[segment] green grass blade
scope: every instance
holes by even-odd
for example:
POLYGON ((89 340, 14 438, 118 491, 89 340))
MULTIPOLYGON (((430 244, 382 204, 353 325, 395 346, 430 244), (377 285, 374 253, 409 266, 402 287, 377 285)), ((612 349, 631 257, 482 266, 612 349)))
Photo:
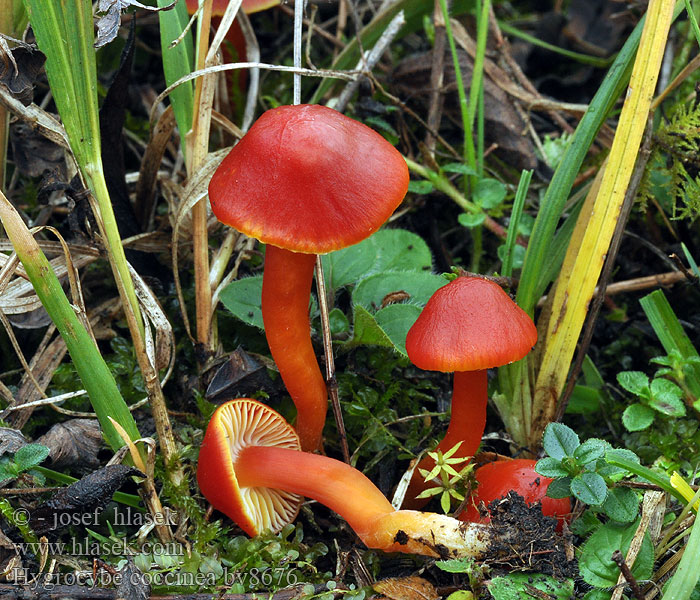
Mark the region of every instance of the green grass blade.
POLYGON ((101 142, 98 110, 96 64, 92 11, 92 3, 88 0, 23 0, 39 47, 46 56, 45 68, 53 96, 78 165, 97 203, 98 213, 115 277, 121 281, 125 301, 132 307, 141 335, 143 328, 140 310, 127 264, 108 192, 105 184, 101 156, 101 142))
POLYGON ((512 209, 507 233, 502 271, 502 276, 509 277, 512 275, 514 252, 517 236, 517 232, 525 202, 529 185, 533 174, 533 170, 525 170, 521 174, 512 209))
MULTIPOLYGON (((639 300, 641 305, 651 325, 665 350, 669 354, 675 350, 684 358, 694 358, 700 355, 687 335, 665 296, 661 290, 656 290, 639 300)), ((685 383, 696 398, 700 398, 700 365, 694 363, 689 365, 692 370, 693 376, 685 378, 685 383)))
POLYGON ((686 600, 691 598, 700 578, 700 569, 698 569, 698 557, 700 557, 700 519, 696 516, 690 535, 683 551, 683 555, 675 573, 665 588, 663 595, 663 600, 686 600))
POLYGON ((122 397, 114 379, 91 337, 76 315, 46 257, 17 212, 5 197, 0 192, 0 218, 37 295, 56 326, 64 341, 85 389, 88 393, 108 444, 114 450, 122 447, 125 443, 109 420, 110 416, 122 426, 133 440, 139 439, 140 435, 134 419, 122 397))
MULTIPOLYGON (((166 83, 168 87, 181 78, 191 73, 194 68, 194 46, 191 32, 187 33, 172 49, 169 45, 181 35, 188 23, 189 19, 185 1, 177 2, 175 9, 159 12, 161 42, 163 66, 166 83)), ((194 87, 192 81, 180 85, 170 93, 170 99, 181 136, 181 146, 184 153, 185 145, 185 136, 192 126, 194 99, 194 87)), ((158 7, 171 5, 171 0, 158 0, 158 7)))

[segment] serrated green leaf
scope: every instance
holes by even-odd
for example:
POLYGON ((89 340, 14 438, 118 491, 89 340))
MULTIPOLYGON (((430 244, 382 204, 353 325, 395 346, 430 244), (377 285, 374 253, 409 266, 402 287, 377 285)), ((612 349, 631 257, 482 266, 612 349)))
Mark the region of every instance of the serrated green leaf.
POLYGON ((571 477, 561 477, 553 480, 548 486, 546 496, 557 499, 571 496, 571 491, 570 487, 572 479, 571 477))
POLYGON ((249 324, 264 330, 261 307, 262 281, 262 276, 253 276, 234 281, 221 291, 220 295, 220 299, 223 305, 238 318, 242 321, 249 324))
POLYGON ((391 294, 402 292, 408 295, 407 301, 414 305, 423 306, 436 290, 447 284, 447 280, 441 277, 428 272, 404 271, 391 271, 370 275, 358 283, 352 293, 352 300, 354 304, 358 304, 371 311, 379 310, 384 300, 391 294))
POLYGON ((571 482, 571 492, 573 496, 585 503, 590 505, 597 506, 604 502, 608 493, 608 489, 604 479, 598 473, 586 472, 573 478, 571 482))
MULTIPOLYGON (((624 525, 609 523, 603 525, 595 531, 581 549, 579 564, 580 572, 585 582, 601 589, 616 585, 620 570, 611 558, 614 551, 619 549, 625 556, 638 525, 638 519, 634 523, 624 525)), ((654 554, 653 546, 647 533, 645 535, 638 556, 631 568, 633 574, 637 580, 645 580, 650 578, 652 573, 654 554)))
POLYGON ((654 410, 647 406, 637 403, 635 403, 627 407, 623 413, 622 418, 622 422, 625 428, 629 431, 639 431, 645 429, 650 426, 654 419, 655 415, 654 410))
POLYGON ((49 448, 40 444, 27 444, 17 451, 14 456, 14 461, 21 470, 25 471, 40 464, 44 460, 47 458, 50 452, 49 448))
POLYGON ((543 437, 543 448, 548 455, 553 458, 560 459, 573 456, 576 449, 580 444, 579 436, 570 428, 560 423, 550 423, 546 428, 543 437))
POLYGON ((383 331, 387 337, 391 340, 394 350, 405 356, 406 352, 405 344, 407 332, 415 322, 421 312, 421 308, 417 306, 408 304, 398 304, 394 305, 390 305, 378 311, 374 316, 378 325, 383 331))
POLYGON ((629 523, 633 521, 637 518, 639 510, 639 499, 636 493, 632 489, 623 487, 617 487, 609 490, 608 495, 602 505, 602 510, 607 516, 616 521, 623 523, 629 523))
POLYGON ((558 477, 567 477, 569 473, 560 460, 551 457, 547 457, 538 461, 535 466, 535 471, 539 474, 554 479, 558 477))
POLYGON ((664 378, 657 378, 652 381, 650 388, 651 390, 651 396, 649 402, 649 406, 655 410, 667 415, 676 417, 685 416, 686 412, 685 406, 681 400, 683 393, 680 387, 674 383, 664 378))
POLYGON ((647 375, 642 372, 636 371, 624 371, 617 374, 617 380, 620 386, 631 393, 641 397, 648 397, 649 391, 649 379, 647 375))
POLYGON ((434 563, 441 570, 450 573, 468 573, 473 567, 474 563, 472 559, 468 558, 462 558, 458 559, 439 560, 434 563))
POLYGON ((495 600, 532 600, 533 594, 530 588, 534 587, 553 600, 568 600, 574 596, 574 581, 570 579, 560 580, 548 575, 527 573, 511 573, 505 576, 492 578, 487 585, 489 591, 495 600))
POLYGON ((360 305, 355 305, 353 309, 353 337, 341 346, 347 349, 360 345, 376 345, 386 347, 394 347, 393 342, 377 323, 373 315, 360 305))
POLYGON ((608 444, 604 441, 596 438, 592 438, 583 442, 574 452, 574 457, 580 465, 586 465, 604 456, 608 448, 608 444))

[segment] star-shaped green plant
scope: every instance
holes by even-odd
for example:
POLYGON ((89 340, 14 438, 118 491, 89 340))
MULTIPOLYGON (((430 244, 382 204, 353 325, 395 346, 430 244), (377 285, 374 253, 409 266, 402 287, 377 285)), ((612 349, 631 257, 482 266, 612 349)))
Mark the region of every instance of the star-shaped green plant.
POLYGON ((461 441, 444 453, 439 449, 427 454, 436 462, 433 470, 418 469, 426 482, 433 482, 436 486, 425 489, 416 498, 429 498, 440 494, 440 504, 444 513, 450 513, 452 497, 460 503, 464 502, 465 497, 464 493, 466 488, 468 476, 475 466, 471 463, 464 466, 458 471, 455 467, 471 460, 471 457, 453 457, 461 445, 461 441))

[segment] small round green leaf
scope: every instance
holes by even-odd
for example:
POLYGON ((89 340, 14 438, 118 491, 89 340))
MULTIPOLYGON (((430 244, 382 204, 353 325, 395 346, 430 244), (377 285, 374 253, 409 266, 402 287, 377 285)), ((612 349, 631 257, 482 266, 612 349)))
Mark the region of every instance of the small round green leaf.
POLYGON ((546 428, 543 437, 543 446, 546 453, 553 458, 560 459, 573 456, 575 450, 581 444, 578 435, 570 428, 560 423, 550 423, 546 428))
POLYGON ((681 400, 683 393, 680 387, 674 383, 663 378, 657 378, 652 381, 650 388, 651 390, 651 397, 649 401, 649 406, 655 410, 664 414, 675 417, 685 416, 686 412, 685 406, 681 400))
POLYGON ((586 465, 604 456, 608 448, 608 444, 603 440, 592 438, 583 442, 574 452, 574 457, 580 465, 586 465))
POLYGON ((458 215, 458 222, 463 226, 467 228, 472 228, 477 227, 483 224, 486 218, 486 213, 478 213, 474 214, 465 212, 458 215))
POLYGON ((648 397, 649 391, 649 378, 643 372, 635 371, 625 371, 618 373, 617 380, 620 386, 633 394, 644 397, 648 397))
POLYGON ((647 406, 637 403, 635 403, 627 407, 623 413, 622 418, 622 422, 625 428, 629 431, 639 431, 645 429, 650 426, 654 419, 655 414, 653 409, 647 406))
POLYGON ((571 496, 571 490, 570 486, 572 481, 571 477, 556 478, 548 485, 546 496, 557 499, 560 498, 565 498, 571 496))
POLYGON ((639 510, 639 497, 632 489, 623 487, 616 487, 611 489, 602 505, 602 510, 607 516, 616 521, 623 523, 629 523, 633 521, 637 518, 639 510))
POLYGON ((608 493, 608 489, 604 479, 596 473, 587 472, 573 478, 571 482, 571 493, 578 499, 587 504, 596 506, 602 504, 605 500, 608 493))
POLYGON ((554 479, 558 477, 567 477, 569 474, 568 470, 564 468, 560 460, 551 457, 547 457, 540 460, 536 463, 535 470, 538 474, 554 479))
POLYGON ((505 185, 496 179, 488 178, 478 180, 474 188, 472 198, 475 203, 487 210, 498 207, 505 199, 507 191, 505 185))
POLYGON ((47 458, 50 452, 49 448, 40 444, 28 444, 18 449, 14 456, 14 461, 21 470, 27 470, 38 465, 47 458))
POLYGON ((422 180, 418 181, 413 180, 409 182, 408 191, 414 193, 421 195, 429 194, 434 190, 434 186, 431 182, 426 180, 422 180))

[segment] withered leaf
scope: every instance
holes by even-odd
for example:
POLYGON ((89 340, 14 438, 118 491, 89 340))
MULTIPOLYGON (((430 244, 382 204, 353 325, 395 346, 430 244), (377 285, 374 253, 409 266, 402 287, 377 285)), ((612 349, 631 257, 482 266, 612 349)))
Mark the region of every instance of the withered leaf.
POLYGON ((119 572, 118 584, 115 591, 115 598, 121 600, 145 600, 150 597, 151 587, 148 579, 134 563, 130 556, 127 562, 119 572))
POLYGON ((50 458, 54 467, 60 467, 68 465, 81 470, 95 469, 99 464, 97 454, 102 444, 102 435, 98 421, 94 419, 72 419, 62 423, 56 424, 45 434, 36 440, 36 443, 46 446, 50 449, 50 458))
MULTIPOLYGON (((516 110, 510 97, 488 77, 483 78, 484 98, 485 141, 487 146, 496 144, 495 154, 502 160, 519 169, 534 169, 537 165, 534 143, 525 135, 527 126, 516 110)), ((401 96, 427 103, 431 92, 430 85, 430 76, 433 59, 432 52, 407 57, 400 62, 392 75, 393 84, 401 96)), ((455 122, 461 122, 455 72, 451 58, 446 58, 445 65, 443 91, 445 95, 445 112, 455 122)), ((471 57, 461 49, 458 53, 460 68, 467 94, 473 71, 473 62, 471 57)))
POLYGON ((373 589, 378 592, 383 594, 392 600, 437 600, 439 596, 435 588, 430 582, 423 578, 416 576, 410 576, 406 577, 392 578, 382 580, 373 584, 373 589))
POLYGON ((136 0, 99 0, 96 14, 98 15, 97 26, 97 34, 94 46, 99 48, 114 40, 117 36, 121 18, 121 12, 132 6, 142 9, 156 12, 171 9, 175 6, 176 0, 166 7, 155 7, 146 5, 141 3, 136 0))
POLYGON ((64 171, 65 157, 65 150, 25 123, 17 122, 10 127, 10 138, 15 164, 22 174, 31 177, 41 176, 46 170, 55 171, 64 171))
POLYGON ((33 89, 34 83, 43 66, 46 59, 42 53, 24 44, 11 50, 9 56, 3 56, 4 60, 0 61, 0 83, 6 85, 12 96, 27 106, 33 101, 33 89))
POLYGON ((124 465, 108 465, 83 477, 78 481, 58 491, 48 500, 31 512, 29 524, 36 533, 40 535, 58 528, 69 522, 76 522, 71 517, 93 513, 102 509, 110 500, 112 496, 129 476, 145 476, 137 469, 124 465))
POLYGON ((6 427, 0 427, 0 456, 1 456, 7 453, 14 453, 28 443, 23 434, 18 430, 6 427))
POLYGON ((206 394, 207 400, 214 402, 237 396, 247 396, 261 389, 268 389, 271 383, 265 367, 243 349, 240 347, 231 353, 228 359, 219 367, 207 388, 206 394))

